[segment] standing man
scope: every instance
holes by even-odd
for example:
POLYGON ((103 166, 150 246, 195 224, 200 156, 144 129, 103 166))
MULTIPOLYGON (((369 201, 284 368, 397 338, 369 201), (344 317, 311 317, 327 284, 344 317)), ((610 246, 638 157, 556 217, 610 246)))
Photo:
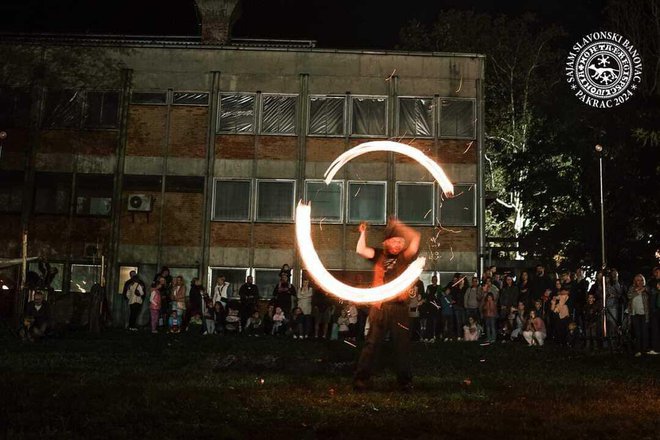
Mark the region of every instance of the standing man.
POLYGON ((128 306, 129 310, 129 315, 128 324, 124 323, 124 327, 133 330, 137 330, 135 325, 142 303, 142 298, 146 290, 143 282, 139 277, 136 271, 132 270, 129 273, 130 278, 125 282, 122 293, 124 300, 122 304, 122 308, 128 306))
POLYGON ((248 318, 251 317, 254 312, 257 308, 257 304, 259 297, 259 290, 257 285, 253 283, 253 276, 247 276, 246 281, 239 289, 239 294, 241 305, 241 312, 242 328, 244 328, 248 318))
MULTIPOLYGON (((405 289, 392 299, 381 303, 374 303, 370 310, 369 317, 370 326, 364 347, 359 358, 354 383, 354 389, 359 392, 368 389, 375 358, 382 346, 388 330, 394 344, 394 360, 398 384, 403 392, 412 392, 412 375, 410 361, 410 343, 408 307, 409 292, 405 289)), ((373 286, 383 285, 399 276, 417 256, 420 240, 420 234, 396 220, 390 220, 386 230, 382 248, 374 248, 367 246, 366 235, 367 225, 363 222, 359 228, 360 236, 357 243, 356 252, 374 264, 373 286)))

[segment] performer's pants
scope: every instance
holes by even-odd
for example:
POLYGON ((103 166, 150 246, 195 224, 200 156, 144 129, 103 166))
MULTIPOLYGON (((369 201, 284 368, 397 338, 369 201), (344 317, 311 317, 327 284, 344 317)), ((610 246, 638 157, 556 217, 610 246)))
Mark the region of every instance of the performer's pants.
POLYGON ((407 303, 399 302, 383 303, 380 308, 374 306, 370 308, 369 318, 370 328, 357 365, 356 379, 366 381, 371 377, 376 356, 381 351, 384 340, 388 331, 391 336, 394 347, 394 365, 398 382, 403 385, 410 383, 412 379, 410 360, 410 328, 407 303))

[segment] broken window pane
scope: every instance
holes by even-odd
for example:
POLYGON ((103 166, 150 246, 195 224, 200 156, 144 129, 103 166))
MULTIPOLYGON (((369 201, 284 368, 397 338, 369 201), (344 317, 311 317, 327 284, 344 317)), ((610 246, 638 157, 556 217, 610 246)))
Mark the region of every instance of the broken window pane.
POLYGON ((75 90, 50 90, 46 93, 42 125, 47 128, 73 128, 78 127, 80 123, 82 104, 82 92, 75 90))

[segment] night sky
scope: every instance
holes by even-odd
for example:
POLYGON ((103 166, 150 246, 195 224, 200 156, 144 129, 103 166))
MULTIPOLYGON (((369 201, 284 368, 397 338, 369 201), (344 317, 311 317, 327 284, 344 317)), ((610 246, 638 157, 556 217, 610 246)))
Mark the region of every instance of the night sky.
MULTIPOLYGON (((234 28, 233 37, 309 39, 318 41, 317 47, 392 49, 397 44, 400 27, 413 18, 425 22, 433 22, 442 9, 472 9, 481 12, 516 14, 532 12, 544 22, 559 24, 572 35, 582 36, 592 30, 602 30, 601 18, 605 0, 505 0, 409 0, 393 2, 370 0, 242 0, 242 13, 234 28)), ((116 0, 112 1, 96 0, 3 0, 0 4, 0 32, 37 32, 148 35, 199 35, 198 21, 193 0, 116 0)))

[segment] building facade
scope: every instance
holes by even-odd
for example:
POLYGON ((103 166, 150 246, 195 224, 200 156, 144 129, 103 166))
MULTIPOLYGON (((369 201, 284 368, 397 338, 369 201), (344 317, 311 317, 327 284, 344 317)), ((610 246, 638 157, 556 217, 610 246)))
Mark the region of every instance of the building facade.
POLYGON ((377 245, 388 216, 394 215, 422 232, 422 254, 427 257, 427 279, 434 271, 442 275, 479 272, 483 253, 483 101, 484 57, 473 54, 415 53, 316 49, 311 42, 238 42, 219 44, 192 38, 71 37, 41 36, 5 36, 0 47, 13 61, 0 79, 0 129, 7 132, 0 159, 0 257, 20 257, 22 231, 28 231, 28 255, 45 257, 61 271, 53 286, 64 292, 86 292, 99 275, 100 255, 104 257, 109 292, 119 292, 130 269, 137 269, 148 282, 163 264, 188 280, 197 275, 207 283, 223 272, 237 287, 249 273, 267 294, 284 262, 292 266, 296 283, 302 275, 294 235, 294 208, 300 198, 312 202, 314 244, 326 266, 346 280, 356 279, 370 267, 354 253, 359 221, 370 222, 370 245, 377 245), (328 187, 321 181, 329 164, 344 151, 364 141, 392 139, 412 145, 438 161, 456 186, 456 197, 445 201, 437 184, 423 168, 407 158, 390 153, 370 153, 347 164, 328 187))

